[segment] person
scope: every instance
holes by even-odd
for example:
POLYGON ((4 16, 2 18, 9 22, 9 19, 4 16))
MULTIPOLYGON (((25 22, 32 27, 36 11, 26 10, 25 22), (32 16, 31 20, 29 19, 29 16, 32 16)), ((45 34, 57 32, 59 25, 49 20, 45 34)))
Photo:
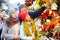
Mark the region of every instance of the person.
POLYGON ((0 9, 0 40, 1 40, 1 33, 2 33, 2 29, 3 29, 3 27, 5 26, 6 21, 8 18, 7 16, 9 16, 6 14, 6 11, 2 9, 0 9), (5 14, 6 14, 6 15, 5 14), (6 16, 7 15, 7 16, 6 16))
POLYGON ((20 24, 16 15, 16 13, 13 9, 11 12, 12 13, 6 22, 6 26, 4 26, 2 31, 1 38, 4 40, 4 39, 7 40, 20 40, 19 36, 17 35, 19 35, 19 31, 20 29, 19 28, 20 24))
POLYGON ((38 40, 38 34, 36 30, 36 26, 34 20, 33 19, 39 16, 46 8, 46 7, 50 5, 50 3, 45 3, 47 4, 44 4, 41 8, 34 12, 26 12, 28 11, 26 6, 25 5, 21 5, 20 7, 20 11, 18 15, 18 16, 20 23, 20 39, 23 40, 38 40))
POLYGON ((1 36, 3 25, 3 18, 1 12, 0 13, 0 40, 1 40, 1 36))

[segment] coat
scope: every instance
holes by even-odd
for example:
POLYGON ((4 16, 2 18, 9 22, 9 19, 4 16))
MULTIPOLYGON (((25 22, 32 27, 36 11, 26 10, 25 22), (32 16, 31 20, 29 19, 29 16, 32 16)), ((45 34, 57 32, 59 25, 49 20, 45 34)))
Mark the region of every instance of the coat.
MULTIPOLYGON (((32 36, 26 36, 25 31, 24 33, 24 28, 22 22, 23 21, 19 16, 18 18, 19 20, 21 25, 20 26, 20 39, 23 40, 32 40, 32 36)), ((34 19, 40 15, 44 10, 46 7, 44 6, 42 7, 38 10, 34 12, 30 12, 28 13, 32 19, 34 19)))

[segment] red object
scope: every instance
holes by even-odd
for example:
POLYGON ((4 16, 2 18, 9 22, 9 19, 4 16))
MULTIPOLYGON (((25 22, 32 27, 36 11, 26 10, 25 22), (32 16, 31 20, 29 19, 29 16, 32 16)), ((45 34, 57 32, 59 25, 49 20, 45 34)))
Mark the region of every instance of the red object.
POLYGON ((60 18, 58 22, 59 24, 60 22, 60 18))
POLYGON ((46 11, 41 14, 42 19, 47 19, 49 14, 49 10, 46 11))
POLYGON ((18 16, 23 20, 26 18, 27 12, 21 12, 23 13, 19 13, 18 16))
POLYGON ((52 25, 49 25, 49 30, 52 31, 53 31, 54 27, 54 24, 50 24, 52 25))
POLYGON ((46 10, 44 13, 47 15, 49 15, 49 10, 46 10))
POLYGON ((47 19, 47 17, 44 13, 41 15, 42 19, 47 19))
POLYGON ((53 31, 54 28, 56 24, 55 22, 57 22, 53 19, 49 22, 51 23, 47 26, 49 26, 49 30, 52 31, 53 31))
POLYGON ((43 26, 44 30, 42 31, 46 32, 48 30, 48 26, 44 25, 43 26))
POLYGON ((59 14, 58 13, 57 11, 56 11, 52 11, 51 16, 53 17, 59 14))

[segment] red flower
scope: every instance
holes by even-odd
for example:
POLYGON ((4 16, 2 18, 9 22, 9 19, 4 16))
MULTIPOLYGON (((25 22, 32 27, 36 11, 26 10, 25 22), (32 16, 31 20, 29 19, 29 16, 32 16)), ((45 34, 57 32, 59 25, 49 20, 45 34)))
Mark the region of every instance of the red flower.
POLYGON ((56 23, 54 22, 57 22, 53 19, 49 22, 51 23, 47 26, 49 26, 49 30, 52 31, 53 31, 54 28, 56 23))
POLYGON ((49 10, 47 10, 43 13, 45 13, 45 15, 49 15, 49 10))
POLYGON ((47 19, 49 14, 49 10, 47 10, 41 14, 42 19, 47 19))
POLYGON ((52 11, 51 16, 53 17, 59 14, 58 13, 57 11, 56 11, 52 11))
POLYGON ((49 26, 49 30, 52 31, 53 31, 54 27, 54 24, 50 24, 49 26))
POLYGON ((43 31, 46 32, 48 28, 48 26, 47 25, 43 25, 43 29, 44 27, 43 31))
POLYGON ((47 17, 43 12, 41 15, 42 19, 47 19, 47 17))

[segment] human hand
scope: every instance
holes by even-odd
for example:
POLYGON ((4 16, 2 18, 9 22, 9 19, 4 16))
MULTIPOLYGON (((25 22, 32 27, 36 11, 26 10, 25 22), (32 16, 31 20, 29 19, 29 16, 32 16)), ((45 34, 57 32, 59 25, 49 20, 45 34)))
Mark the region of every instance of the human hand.
POLYGON ((50 2, 46 2, 43 6, 48 7, 46 6, 51 6, 51 3, 50 2))

